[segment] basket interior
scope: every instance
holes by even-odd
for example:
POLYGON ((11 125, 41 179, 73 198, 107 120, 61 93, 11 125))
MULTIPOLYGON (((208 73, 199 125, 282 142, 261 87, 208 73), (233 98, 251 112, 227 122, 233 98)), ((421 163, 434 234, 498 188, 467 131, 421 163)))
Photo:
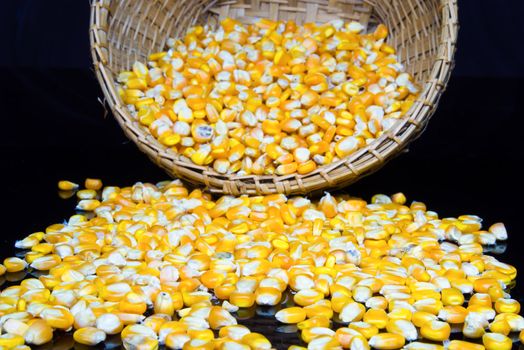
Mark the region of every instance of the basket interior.
POLYGON ((210 192, 233 194, 306 193, 345 186, 377 170, 421 133, 433 113, 448 80, 453 62, 458 25, 456 0, 154 0, 94 0, 92 8, 91 44, 97 74, 108 103, 127 136, 158 165, 165 169, 169 174, 197 185, 203 183, 210 192), (129 70, 135 61, 145 62, 150 53, 166 50, 166 40, 183 36, 188 28, 196 24, 208 24, 215 27, 225 17, 234 18, 244 23, 250 23, 262 17, 277 20, 293 20, 299 24, 310 22, 322 23, 335 19, 360 22, 371 30, 377 23, 384 23, 389 29, 388 43, 396 49, 400 61, 422 87, 421 94, 411 109, 392 127, 373 142, 344 159, 318 168, 314 171, 305 175, 265 176, 248 175, 244 176, 218 174, 210 167, 194 165, 161 144, 141 125, 130 114, 118 95, 115 84, 115 77, 121 70, 129 70))
POLYGON ((428 77, 436 56, 441 38, 441 27, 439 11, 439 0, 374 0, 245 0, 216 1, 210 0, 183 1, 177 0, 155 1, 141 0, 119 0, 109 2, 107 39, 110 46, 106 50, 108 67, 114 76, 120 71, 129 69, 136 60, 145 61, 150 53, 165 49, 167 39, 180 37, 191 25, 207 23, 215 26, 222 19, 228 17, 235 18, 244 23, 250 23, 259 18, 270 18, 276 20, 293 20, 300 24, 308 22, 324 23, 334 19, 342 19, 346 21, 358 21, 371 29, 378 23, 385 23, 390 31, 388 42, 397 49, 398 56, 408 72, 415 76, 417 82, 423 84, 428 77))

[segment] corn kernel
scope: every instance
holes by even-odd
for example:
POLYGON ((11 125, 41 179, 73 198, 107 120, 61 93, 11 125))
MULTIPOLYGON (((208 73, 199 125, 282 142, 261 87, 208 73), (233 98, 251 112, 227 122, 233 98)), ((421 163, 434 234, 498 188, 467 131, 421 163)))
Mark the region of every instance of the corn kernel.
POLYGON ((369 345, 376 349, 382 349, 386 350, 393 349, 397 349, 403 347, 405 343, 405 338, 399 334, 385 333, 380 333, 370 338, 369 345))
POLYGON ((483 345, 469 342, 460 340, 452 340, 448 345, 447 349, 452 350, 485 350, 485 348, 483 345))
POLYGON ((421 325, 420 332, 423 337, 429 340, 436 341, 443 341, 449 338, 450 332, 451 332, 449 324, 444 322, 438 321, 431 321, 421 325))
POLYGON ((482 336, 482 341, 486 349, 487 350, 508 350, 512 349, 513 344, 510 338, 502 334, 496 333, 487 333, 482 336))
POLYGON ((85 183, 84 185, 86 189, 93 190, 97 191, 101 189, 103 184, 102 185, 102 181, 99 179, 90 178, 86 178, 85 183))
POLYGON ((59 190, 65 191, 69 191, 76 190, 79 186, 79 185, 73 182, 66 180, 61 180, 58 182, 58 186, 59 190))
POLYGON ((36 345, 41 345, 47 343, 51 341, 53 337, 53 330, 44 320, 36 319, 30 323, 28 328, 24 334, 24 339, 26 343, 36 345))
POLYGON ((386 326, 387 332, 400 335, 404 337, 408 341, 412 341, 417 339, 418 335, 417 331, 415 327, 411 321, 404 320, 398 319, 400 320, 390 320, 386 326))
POLYGON ((75 331, 73 335, 75 341, 81 344, 93 346, 98 344, 102 342, 106 339, 106 335, 104 332, 93 327, 84 327, 86 328, 81 328, 75 331))
POLYGON ((299 307, 289 307, 291 308, 286 308, 279 311, 275 314, 275 318, 280 322, 284 323, 293 324, 298 323, 304 321, 306 317, 306 313, 304 309, 299 307))
POLYGON ((249 346, 253 349, 256 349, 267 350, 271 349, 271 344, 267 338, 265 338, 262 334, 256 333, 248 333, 242 337, 241 342, 249 346))

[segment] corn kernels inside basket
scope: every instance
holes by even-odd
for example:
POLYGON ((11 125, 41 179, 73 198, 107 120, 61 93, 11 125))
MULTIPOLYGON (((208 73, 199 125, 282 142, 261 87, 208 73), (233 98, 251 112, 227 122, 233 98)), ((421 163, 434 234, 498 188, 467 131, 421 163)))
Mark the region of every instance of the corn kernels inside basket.
POLYGON ((408 111, 420 90, 399 62, 394 49, 385 42, 388 32, 384 25, 378 25, 373 32, 365 33, 363 26, 356 22, 345 23, 339 19, 319 26, 311 23, 299 27, 292 21, 278 22, 262 19, 251 25, 244 25, 234 19, 225 19, 217 29, 199 26, 189 29, 184 38, 169 40, 167 52, 150 53, 149 62, 135 62, 131 70, 118 74, 119 93, 135 117, 160 143, 181 155, 182 159, 203 166, 211 166, 218 174, 259 175, 307 174, 321 166, 345 158, 376 139, 408 111))
MULTIPOLYGON (((402 193, 374 196, 369 203, 359 198, 326 194, 318 201, 284 195, 224 197, 215 199, 199 190, 189 191, 177 180, 154 184, 138 183, 130 187, 103 187, 100 180, 87 178, 84 189, 69 181, 60 181, 59 188, 77 196, 82 214, 73 215, 63 223, 52 225, 17 242, 15 247, 26 250, 20 256, 7 258, 0 266, 0 274, 14 274, 26 270, 34 276, 3 289, 0 295, 0 322, 3 332, 0 336, 0 347, 17 349, 48 343, 58 331, 72 331, 75 342, 87 345, 97 345, 112 335, 120 334, 125 349, 157 349, 160 344, 172 349, 269 349, 273 346, 266 337, 239 324, 235 316, 255 305, 274 308, 276 324, 295 325, 305 346, 310 349, 441 349, 511 349, 512 342, 508 334, 524 330, 524 318, 519 315, 521 305, 508 294, 518 272, 514 267, 485 254, 484 246, 508 239, 503 223, 496 223, 483 231, 481 219, 475 215, 441 218, 419 201, 409 204, 402 193), (469 341, 449 340, 451 329, 458 328, 469 341)), ((306 349, 296 344, 290 350, 306 349)))

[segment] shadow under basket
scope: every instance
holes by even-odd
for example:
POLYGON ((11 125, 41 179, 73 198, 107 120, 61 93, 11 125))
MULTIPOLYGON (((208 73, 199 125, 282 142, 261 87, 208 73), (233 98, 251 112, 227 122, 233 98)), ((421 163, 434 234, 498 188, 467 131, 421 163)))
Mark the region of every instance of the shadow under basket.
POLYGON ((91 10, 90 39, 94 66, 107 103, 127 136, 157 164, 173 176, 197 185, 205 185, 208 192, 237 195, 242 194, 304 194, 343 187, 378 169, 387 161, 399 153, 421 133, 434 111, 450 77, 458 30, 457 0, 231 0, 227 1, 185 0, 93 0, 91 10), (311 22, 323 23, 336 19, 347 21, 357 21, 370 28, 382 22, 389 28, 388 43, 396 49, 401 62, 421 87, 421 93, 411 109, 391 128, 367 146, 341 160, 320 167, 308 174, 245 176, 219 174, 210 167, 196 165, 183 159, 177 154, 156 140, 129 112, 117 92, 115 78, 120 71, 129 69, 136 60, 146 62, 148 54, 164 50, 168 39, 180 37, 193 25, 206 23, 215 25, 228 16, 244 23, 251 23, 260 18, 268 18, 274 20, 293 20, 300 24, 311 22))

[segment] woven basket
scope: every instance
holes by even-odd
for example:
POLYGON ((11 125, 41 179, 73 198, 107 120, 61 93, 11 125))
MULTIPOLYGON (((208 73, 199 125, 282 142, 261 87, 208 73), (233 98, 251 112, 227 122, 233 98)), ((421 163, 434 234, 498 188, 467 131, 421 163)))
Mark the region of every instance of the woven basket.
POLYGON ((457 0, 213 0, 94 0, 92 4, 90 38, 95 69, 107 102, 126 135, 156 163, 173 176, 186 180, 194 184, 204 184, 210 192, 231 194, 310 193, 329 188, 339 188, 375 171, 387 161, 400 152, 421 133, 434 111, 449 78, 452 67, 458 28, 457 0), (307 22, 326 22, 338 18, 348 21, 355 20, 371 28, 378 23, 385 23, 390 31, 388 42, 397 49, 400 60, 422 87, 422 92, 410 111, 390 129, 369 145, 344 159, 318 168, 313 172, 303 175, 295 174, 283 176, 243 176, 218 174, 211 167, 199 166, 181 159, 178 155, 161 144, 131 116, 118 94, 115 85, 115 76, 122 70, 129 70, 135 60, 146 61, 148 54, 165 49, 167 38, 182 36, 188 27, 201 23, 217 24, 220 20, 227 17, 235 18, 247 24, 259 18, 269 18, 275 20, 293 20, 300 24, 307 22))

